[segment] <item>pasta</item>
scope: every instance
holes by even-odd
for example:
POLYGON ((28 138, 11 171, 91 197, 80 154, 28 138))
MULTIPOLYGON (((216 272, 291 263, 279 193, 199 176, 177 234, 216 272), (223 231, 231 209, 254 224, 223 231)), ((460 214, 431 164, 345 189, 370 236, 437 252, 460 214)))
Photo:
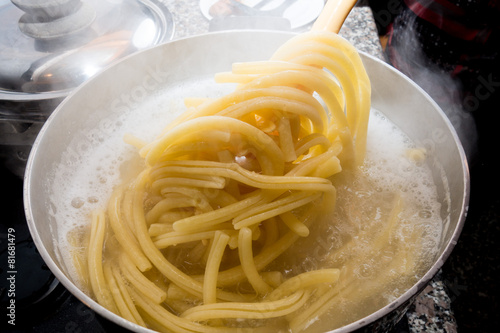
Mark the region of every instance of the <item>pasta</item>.
POLYGON ((343 170, 355 169, 363 163, 370 106, 370 84, 356 49, 335 33, 315 31, 294 37, 280 48, 269 61, 234 64, 232 72, 216 74, 216 81, 238 83, 235 92, 216 99, 191 101, 188 110, 172 123, 152 142, 147 143, 129 136, 125 140, 137 146, 146 166, 135 179, 116 188, 110 199, 106 212, 97 212, 93 218, 87 261, 88 280, 93 295, 101 305, 135 323, 166 332, 212 332, 269 329, 270 321, 283 323, 295 332, 326 309, 339 291, 342 267, 322 268, 290 274, 274 268, 273 263, 300 239, 308 238, 320 215, 332 214, 337 194, 332 178, 343 170))

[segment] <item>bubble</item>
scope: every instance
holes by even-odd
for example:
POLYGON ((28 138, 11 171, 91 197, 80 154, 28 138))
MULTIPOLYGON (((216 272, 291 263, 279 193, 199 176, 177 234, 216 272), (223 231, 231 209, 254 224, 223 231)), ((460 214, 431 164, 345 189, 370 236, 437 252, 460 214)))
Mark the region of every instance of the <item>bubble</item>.
POLYGON ((368 278, 372 275, 373 271, 372 267, 368 264, 361 264, 356 270, 357 275, 361 278, 368 278))
POLYGON ((95 203, 99 202, 99 198, 96 196, 92 196, 88 197, 87 201, 90 203, 95 203))
POLYGON ((84 204, 85 203, 84 199, 80 197, 75 197, 71 202, 71 206, 78 209, 79 208, 81 208, 84 204))
POLYGON ((425 210, 420 210, 418 214, 419 217, 426 219, 431 218, 433 214, 432 213, 431 211, 427 210, 423 209, 425 210))

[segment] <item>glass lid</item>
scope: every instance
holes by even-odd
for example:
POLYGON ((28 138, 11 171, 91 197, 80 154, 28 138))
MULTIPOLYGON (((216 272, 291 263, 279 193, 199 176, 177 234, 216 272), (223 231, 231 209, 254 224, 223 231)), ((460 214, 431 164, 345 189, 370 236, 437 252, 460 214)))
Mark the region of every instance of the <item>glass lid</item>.
POLYGON ((165 6, 158 1, 149 0, 0 0, 0 100, 18 101, 59 97, 65 95, 71 90, 116 60, 134 52, 165 42, 173 37, 173 22, 171 14, 165 6))

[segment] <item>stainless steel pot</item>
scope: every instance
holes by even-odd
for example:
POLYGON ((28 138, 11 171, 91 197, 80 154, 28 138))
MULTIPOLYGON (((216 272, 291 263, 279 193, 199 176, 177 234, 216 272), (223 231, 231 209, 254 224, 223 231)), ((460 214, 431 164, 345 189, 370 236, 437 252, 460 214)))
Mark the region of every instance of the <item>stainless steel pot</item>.
MULTIPOLYGON (((60 104, 47 121, 36 139, 27 164, 24 187, 25 210, 31 233, 40 253, 53 273, 70 292, 102 316, 132 331, 145 332, 151 331, 134 325, 115 315, 99 305, 75 285, 61 256, 55 235, 65 222, 64 216, 59 216, 57 210, 58 203, 53 201, 52 185, 57 177, 57 166, 69 152, 77 157, 84 145, 75 138, 83 138, 104 123, 114 122, 121 113, 142 103, 159 93, 167 94, 183 83, 208 77, 217 72, 229 70, 232 62, 240 61, 268 59, 275 49, 293 35, 288 33, 261 31, 242 31, 214 33, 170 42, 128 57, 116 64, 82 85, 60 104)), ((431 268, 418 282, 392 303, 360 320, 333 332, 345 332, 363 329, 385 328, 400 317, 417 294, 423 289, 444 263, 457 241, 465 218, 469 196, 469 177, 466 157, 454 129, 443 113, 424 91, 406 77, 383 62, 368 55, 361 55, 372 83, 372 106, 385 114, 414 140, 432 153, 428 163, 433 171, 443 209, 444 233, 442 244, 431 268)), ((85 143, 85 152, 99 147, 98 139, 95 143, 85 143)), ((119 130, 109 135, 122 135, 119 130)), ((75 163, 73 167, 78 168, 79 164, 75 163)))
POLYGON ((13 0, 0 0, 0 82, 0 162, 4 162, 9 170, 21 177, 25 170, 26 161, 32 145, 43 123, 60 102, 68 95, 70 91, 101 70, 127 55, 159 44, 172 39, 174 31, 174 23, 171 13, 161 1, 151 0, 118 1, 108 0, 29 1, 13 0))

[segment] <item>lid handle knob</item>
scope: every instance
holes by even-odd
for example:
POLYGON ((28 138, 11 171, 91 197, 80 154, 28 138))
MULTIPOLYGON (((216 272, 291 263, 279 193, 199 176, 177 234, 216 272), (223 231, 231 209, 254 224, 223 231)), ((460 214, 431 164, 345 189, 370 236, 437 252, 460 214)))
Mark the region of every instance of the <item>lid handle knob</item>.
POLYGON ((19 29, 26 35, 39 40, 52 40, 57 39, 81 32, 90 26, 96 17, 96 12, 91 6, 79 0, 54 0, 50 1, 42 0, 11 0, 11 2, 26 13, 19 19, 19 29))

